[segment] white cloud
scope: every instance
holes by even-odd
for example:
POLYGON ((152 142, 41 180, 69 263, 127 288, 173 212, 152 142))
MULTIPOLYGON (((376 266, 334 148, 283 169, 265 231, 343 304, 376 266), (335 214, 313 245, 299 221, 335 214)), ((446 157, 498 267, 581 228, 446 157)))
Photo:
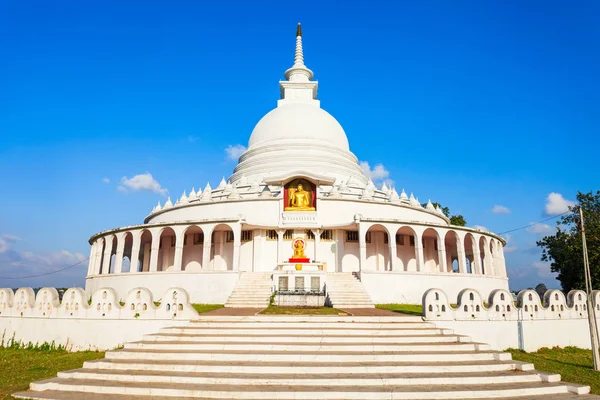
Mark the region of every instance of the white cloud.
POLYGON ((545 210, 546 214, 551 215, 558 215, 569 211, 569 207, 573 207, 576 203, 573 201, 567 200, 559 193, 553 192, 548 195, 546 201, 545 210))
POLYGON ((509 214, 512 212, 507 207, 500 205, 494 205, 493 210, 492 208, 492 213, 497 214, 509 214))
POLYGON ((542 278, 554 277, 555 273, 551 272, 550 265, 550 264, 542 262, 534 262, 532 265, 536 271, 537 275, 542 278))
POLYGON ((109 178, 105 177, 102 179, 102 182, 107 184, 111 182, 109 178))
POLYGON ((128 178, 125 176, 121 178, 121 185, 117 189, 125 193, 132 191, 148 191, 159 194, 164 195, 168 192, 166 188, 161 187, 158 181, 156 181, 150 173, 146 172, 145 174, 140 174, 136 175, 131 178, 128 178))
POLYGON ((390 179, 388 179, 389 175, 389 171, 380 163, 371 168, 367 161, 360 161, 359 165, 365 175, 369 178, 374 181, 378 181, 385 182, 387 186, 393 185, 393 181, 390 179))
POLYGON ((11 249, 13 243, 21 239, 15 236, 7 234, 5 234, 0 237, 0 254, 3 254, 7 252, 11 249))
POLYGON ((532 225, 525 230, 529 233, 542 236, 545 235, 550 235, 554 233, 556 228, 546 224, 540 223, 532 223, 532 225))
POLYGON ((226 157, 228 160, 237 161, 239 158, 247 149, 246 147, 240 144, 235 144, 237 145, 230 145, 225 149, 226 157))
POLYGON ((489 229, 484 226, 478 225, 473 226, 474 229, 476 229, 489 232, 489 229))
POLYGON ((512 237, 510 234, 506 234, 504 237, 505 241, 506 239, 506 244, 504 248, 504 253, 512 253, 516 251, 518 249, 517 248, 512 242, 512 237))

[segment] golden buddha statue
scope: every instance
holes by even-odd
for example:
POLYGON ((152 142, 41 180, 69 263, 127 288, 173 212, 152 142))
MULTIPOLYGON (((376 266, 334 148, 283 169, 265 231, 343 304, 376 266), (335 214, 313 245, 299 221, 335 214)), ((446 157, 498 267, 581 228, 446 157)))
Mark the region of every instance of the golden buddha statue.
POLYGON ((301 259, 306 258, 304 252, 304 244, 302 240, 297 240, 294 247, 294 251, 293 258, 296 259, 301 259))
POLYGON ((298 184, 296 188, 288 188, 288 203, 284 210, 287 211, 315 211, 315 209, 312 205, 312 193, 304 190, 302 184, 298 184))

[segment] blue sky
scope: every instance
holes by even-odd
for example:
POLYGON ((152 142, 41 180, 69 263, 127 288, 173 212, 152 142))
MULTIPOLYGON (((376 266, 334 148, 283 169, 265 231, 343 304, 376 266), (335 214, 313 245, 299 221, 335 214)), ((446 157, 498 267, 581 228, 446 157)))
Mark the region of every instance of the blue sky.
MULTIPOLYGON (((0 189, 0 287, 83 285, 86 265, 37 279, 5 279, 56 270, 89 256, 88 236, 105 229, 140 223, 158 200, 166 200, 160 190, 118 190, 122 178, 148 173, 172 196, 230 175, 235 164, 224 151, 229 145, 246 144, 253 127, 277 103, 279 81, 293 60, 295 24, 302 21, 306 63, 317 75, 321 105, 340 121, 359 160, 382 166, 373 178, 393 180, 396 187, 450 207, 454 213, 462 213, 470 224, 502 232, 541 220, 557 212, 579 191, 599 190, 597 157, 600 101, 600 3, 593 1, 479 1, 259 2, 55 1, 5 1, 0 4, 0 82, 0 189), (494 206, 505 206, 510 213, 493 213, 494 206)), ((559 286, 541 261, 534 241, 553 228, 540 225, 511 233, 506 256, 513 290, 545 282, 550 288, 559 286)))

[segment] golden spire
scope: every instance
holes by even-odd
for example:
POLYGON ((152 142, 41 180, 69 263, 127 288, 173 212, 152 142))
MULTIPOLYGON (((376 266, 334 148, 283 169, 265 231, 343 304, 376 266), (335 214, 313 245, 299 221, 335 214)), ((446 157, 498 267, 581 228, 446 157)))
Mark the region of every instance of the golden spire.
POLYGON ((300 37, 302 36, 302 32, 301 25, 302 24, 298 23, 296 35, 296 37, 300 36, 300 37))

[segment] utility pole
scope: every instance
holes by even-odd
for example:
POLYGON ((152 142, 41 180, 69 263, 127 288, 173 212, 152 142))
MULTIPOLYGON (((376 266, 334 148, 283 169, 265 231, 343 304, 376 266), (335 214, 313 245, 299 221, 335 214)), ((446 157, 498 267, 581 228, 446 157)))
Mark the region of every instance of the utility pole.
POLYGON ((590 332, 592 353, 593 358, 594 368, 596 371, 600 371, 600 359, 597 324, 594 307, 592 303, 592 285, 586 241, 585 232, 583 210, 582 206, 580 204, 579 211, 579 222, 578 227, 581 232, 583 245, 584 270, 585 276, 585 281, 587 297, 587 301, 588 319, 590 332))

